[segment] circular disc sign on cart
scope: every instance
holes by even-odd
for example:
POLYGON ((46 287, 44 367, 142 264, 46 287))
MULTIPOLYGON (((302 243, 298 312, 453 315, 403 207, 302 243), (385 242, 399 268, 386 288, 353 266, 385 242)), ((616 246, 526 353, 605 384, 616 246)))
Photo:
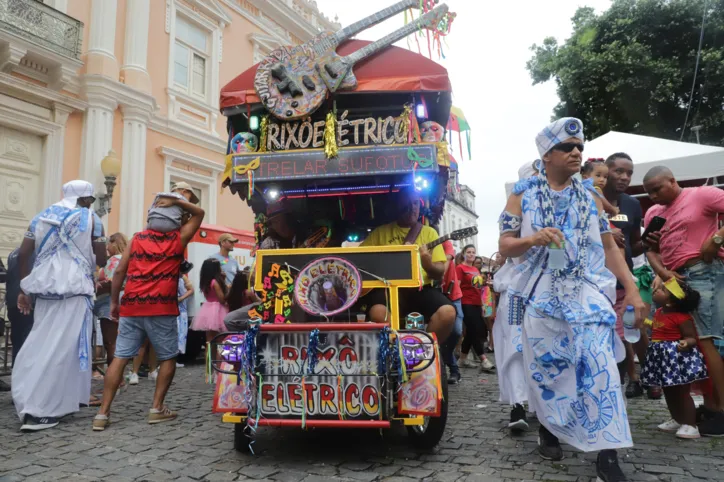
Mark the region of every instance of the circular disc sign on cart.
POLYGON ((314 260, 307 264, 299 273, 295 281, 294 295, 296 303, 306 312, 313 315, 331 316, 346 310, 352 306, 359 297, 362 282, 360 274, 354 265, 345 259, 334 257, 326 257, 314 260))

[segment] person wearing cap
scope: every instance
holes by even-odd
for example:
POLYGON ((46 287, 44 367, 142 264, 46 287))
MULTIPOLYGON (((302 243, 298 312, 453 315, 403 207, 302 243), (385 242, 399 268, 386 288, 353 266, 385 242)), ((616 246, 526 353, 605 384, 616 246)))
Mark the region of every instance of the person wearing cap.
POLYGON ((240 270, 240 266, 237 260, 231 257, 231 253, 234 249, 235 245, 239 240, 231 234, 227 233, 223 233, 219 238, 218 242, 220 247, 220 251, 209 257, 219 261, 222 267, 222 270, 226 279, 227 288, 230 288, 236 274, 240 270))
POLYGON ((58 424, 58 418, 78 411, 80 404, 89 405, 91 387, 92 355, 90 343, 93 323, 93 299, 95 292, 94 272, 98 264, 106 265, 106 243, 102 222, 91 207, 95 200, 93 184, 76 179, 63 185, 63 200, 49 207, 32 219, 20 248, 18 262, 21 281, 17 301, 18 311, 27 316, 34 310, 34 324, 14 363, 12 373, 12 397, 24 431, 36 431, 51 428, 58 424), (35 263, 29 263, 35 252, 35 263), (36 300, 33 308, 31 296, 36 300))
POLYGON ((530 408, 539 417, 539 453, 543 459, 559 460, 563 457, 560 440, 584 452, 599 451, 596 466, 598 478, 604 482, 619 482, 627 480, 618 463, 616 449, 633 446, 617 363, 625 357, 625 350, 614 330, 617 316, 611 302, 615 297, 616 279, 622 284, 626 292, 625 304, 634 307, 636 326, 641 326, 646 312, 636 285, 611 233, 609 223, 600 201, 575 176, 580 170, 584 139, 582 122, 575 118, 563 118, 552 123, 537 134, 536 143, 543 163, 540 174, 517 183, 499 220, 500 228, 499 251, 502 256, 514 258, 515 272, 507 288, 510 317, 507 322, 522 325, 522 347, 530 408))
POLYGON ((174 420, 178 415, 163 403, 175 374, 178 351, 178 328, 177 319, 179 315, 178 284, 181 266, 184 260, 184 251, 202 223, 205 214, 203 209, 181 197, 164 197, 154 200, 154 208, 178 207, 188 214, 180 228, 167 232, 161 232, 148 228, 136 234, 128 245, 113 275, 111 290, 111 319, 119 321, 119 330, 114 358, 106 373, 104 381, 104 393, 101 406, 92 423, 93 431, 103 431, 110 423, 111 405, 122 380, 124 367, 136 356, 147 338, 156 353, 156 359, 160 361, 153 400, 148 416, 148 424, 154 424, 174 420))
POLYGON ((172 191, 180 194, 186 198, 190 203, 198 205, 199 201, 191 186, 185 182, 181 181, 174 184, 172 191))

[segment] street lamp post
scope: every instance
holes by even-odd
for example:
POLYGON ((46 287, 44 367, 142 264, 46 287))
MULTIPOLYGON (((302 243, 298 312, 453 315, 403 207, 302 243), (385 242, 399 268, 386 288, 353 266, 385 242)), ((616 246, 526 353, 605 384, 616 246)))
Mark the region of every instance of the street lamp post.
POLYGON ((95 210, 99 217, 102 217, 110 213, 113 193, 121 168, 121 161, 117 156, 114 150, 111 149, 101 162, 101 170, 105 178, 106 193, 97 197, 98 209, 95 210))

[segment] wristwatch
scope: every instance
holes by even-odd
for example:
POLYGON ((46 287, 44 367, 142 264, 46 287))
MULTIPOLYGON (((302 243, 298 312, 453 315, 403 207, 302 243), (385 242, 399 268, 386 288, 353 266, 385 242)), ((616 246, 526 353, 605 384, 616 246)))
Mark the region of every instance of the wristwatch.
POLYGON ((716 236, 713 236, 712 240, 716 245, 722 247, 720 246, 724 245, 724 237, 718 235, 714 235, 716 236))

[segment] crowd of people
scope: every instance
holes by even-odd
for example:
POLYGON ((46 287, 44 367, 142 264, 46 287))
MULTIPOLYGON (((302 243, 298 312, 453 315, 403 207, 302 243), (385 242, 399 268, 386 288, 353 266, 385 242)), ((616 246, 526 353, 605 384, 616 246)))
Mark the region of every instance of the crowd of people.
MULTIPOLYGON (((93 210, 94 188, 90 183, 78 180, 63 185, 63 199, 33 218, 21 246, 9 254, 7 270, 2 266, 11 331, 13 354, 12 384, 1 389, 10 390, 24 431, 38 431, 56 426, 60 417, 79 410, 83 406, 99 406, 99 412, 93 422, 93 430, 103 430, 109 424, 111 403, 120 385, 138 385, 141 365, 148 364, 147 377, 155 382, 156 390, 148 418, 150 424, 174 419, 177 415, 163 403, 178 364, 176 357, 185 352, 189 327, 188 300, 196 291, 187 274, 195 267, 184 259, 185 248, 200 226, 204 214, 190 186, 179 182, 170 193, 160 193, 149 210, 147 228, 129 239, 122 233, 115 233, 106 239, 102 223, 93 210), (91 378, 105 381, 102 397, 91 394, 91 378), (124 381, 124 370, 130 360, 134 365, 124 381), (104 350, 105 360, 97 360, 104 350)), ((219 251, 203 262, 200 274, 200 290, 206 299, 190 329, 205 332, 208 340, 223 330, 223 318, 230 306, 236 307, 254 301, 248 290, 248 271, 242 270, 231 254, 237 239, 228 233, 219 237, 219 251)))
POLYGON ((658 427, 683 439, 724 435, 722 357, 715 340, 721 339, 724 313, 724 231, 719 222, 724 210, 724 192, 714 187, 681 188, 669 168, 655 167, 644 176, 644 188, 654 205, 643 217, 639 200, 626 194, 635 166, 630 156, 618 152, 605 159, 582 160, 585 139, 581 120, 565 117, 544 128, 535 139, 541 158, 520 168, 520 178, 500 218, 500 252, 506 263, 495 273, 494 288, 500 295, 495 328, 501 402, 512 405, 510 429, 523 430, 529 427, 524 403, 539 420, 539 454, 546 460, 562 459, 561 440, 582 451, 598 451, 597 475, 603 482, 627 480, 618 463, 616 449, 633 445, 623 394, 629 398, 643 396, 645 387, 653 400, 664 396, 672 418, 658 427), (696 409, 690 392, 695 385, 703 392, 704 404, 696 409), (636 357, 642 367, 640 373, 635 368, 636 357))
MULTIPOLYGON (((428 249, 438 237, 436 230, 419 222, 422 204, 415 189, 401 189, 395 202, 396 220, 372 230, 361 246, 418 244, 423 286, 400 290, 401 312, 420 312, 439 339, 450 385, 461 382, 460 366, 496 370, 489 353, 495 353, 501 402, 511 405, 510 430, 527 430, 529 413, 539 418, 539 454, 550 461, 562 459, 561 441, 583 451, 598 451, 597 476, 606 482, 627 480, 618 463, 616 449, 633 446, 624 398, 664 396, 672 418, 658 427, 683 439, 724 435, 724 368, 719 341, 724 333, 724 232, 719 219, 724 213, 724 192, 714 187, 681 188, 669 168, 655 167, 644 176, 644 188, 654 205, 644 216, 639 200, 627 194, 635 164, 625 152, 583 162, 585 139, 582 121, 565 117, 542 129, 535 141, 541 158, 520 168, 520 178, 500 217, 499 257, 484 263, 470 244, 456 254, 451 242, 428 249), (703 394, 704 404, 696 409, 691 394, 693 386, 703 394)), ((129 240, 119 232, 106 239, 102 223, 91 207, 95 198, 92 184, 74 180, 63 187, 63 199, 34 217, 21 246, 9 256, 6 282, 13 341, 12 396, 24 430, 33 431, 57 426, 58 418, 86 405, 100 405, 92 430, 104 430, 110 423, 110 409, 129 361, 135 360, 128 384, 138 384, 138 369, 146 352, 157 383, 147 422, 161 423, 177 416, 163 401, 175 374, 177 354, 184 352, 189 321, 187 301, 197 288, 206 301, 191 323, 191 329, 206 332, 207 342, 226 329, 226 316, 259 302, 231 253, 237 240, 228 233, 219 238, 220 251, 201 264, 199 287, 192 286, 187 275, 193 266, 184 259, 184 251, 205 216, 189 186, 180 184, 170 193, 159 193, 149 211, 147 227, 129 240), (91 397, 93 321, 108 358, 102 397, 91 397)), ((270 249, 298 245, 286 209, 270 205, 267 236, 261 246, 270 249)), ((373 290, 357 303, 370 321, 385 322, 389 315, 383 290, 373 290)))

